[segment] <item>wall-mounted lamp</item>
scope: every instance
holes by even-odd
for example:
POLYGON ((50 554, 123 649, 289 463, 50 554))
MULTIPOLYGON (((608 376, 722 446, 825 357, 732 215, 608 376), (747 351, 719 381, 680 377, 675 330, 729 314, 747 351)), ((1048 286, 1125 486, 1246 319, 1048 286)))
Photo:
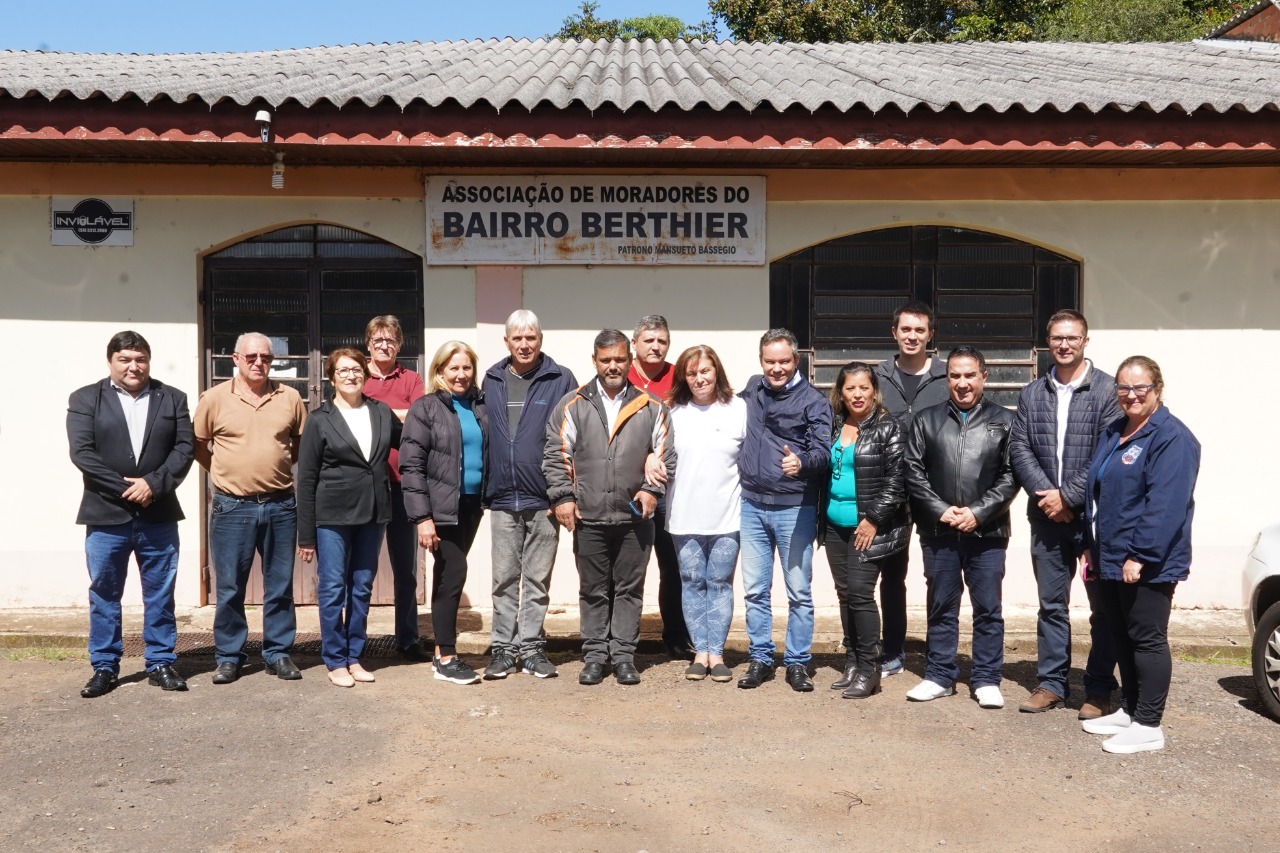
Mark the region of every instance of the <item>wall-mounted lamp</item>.
POLYGON ((275 155, 275 161, 272 167, 271 188, 278 190, 284 188, 284 153, 280 152, 275 155))
POLYGON ((271 112, 265 110, 259 110, 256 114, 255 119, 258 124, 260 139, 263 144, 270 142, 270 128, 272 120, 271 112))

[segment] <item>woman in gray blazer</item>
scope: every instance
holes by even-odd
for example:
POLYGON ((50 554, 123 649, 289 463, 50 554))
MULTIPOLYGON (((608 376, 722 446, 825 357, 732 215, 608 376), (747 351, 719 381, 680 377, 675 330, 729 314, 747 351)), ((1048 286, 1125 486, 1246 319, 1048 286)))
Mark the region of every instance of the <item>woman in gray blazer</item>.
POLYGON ((328 356, 325 371, 334 389, 334 397, 310 414, 301 439, 297 473, 298 553, 306 563, 318 556, 318 599, 321 634, 321 654, 332 683, 343 688, 376 680, 359 662, 367 640, 366 628, 373 583, 386 524, 391 518, 390 491, 387 464, 390 448, 399 442, 400 424, 387 406, 362 394, 369 372, 366 355, 353 348, 339 348, 328 356))

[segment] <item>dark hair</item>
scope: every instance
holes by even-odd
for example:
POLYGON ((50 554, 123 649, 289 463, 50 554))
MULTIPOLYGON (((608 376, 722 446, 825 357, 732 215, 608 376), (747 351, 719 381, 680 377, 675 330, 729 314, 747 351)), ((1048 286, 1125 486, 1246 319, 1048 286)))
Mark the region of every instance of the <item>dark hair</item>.
POLYGON ((971 345, 961 345, 952 349, 947 356, 948 369, 951 360, 958 358, 970 358, 976 360, 981 371, 985 372, 987 368, 985 357, 979 349, 971 345))
POLYGON ((352 347, 341 347, 332 351, 328 356, 325 363, 325 376, 332 383, 335 379, 335 372, 338 360, 342 358, 349 358, 359 363, 367 380, 370 375, 367 356, 362 352, 352 347))
POLYGON ((1084 315, 1078 311, 1071 309, 1062 309, 1055 312, 1049 319, 1046 325, 1046 335, 1048 335, 1053 326, 1060 322, 1079 322, 1083 327, 1083 333, 1087 338, 1088 332, 1088 323, 1084 315))
POLYGON ((600 350, 614 347, 620 345, 628 346, 629 353, 629 340, 624 333, 616 329, 606 328, 599 332, 596 336, 593 342, 593 355, 600 350))
POLYGON ((763 350, 767 345, 781 341, 785 341, 789 343, 792 349, 793 355, 798 358, 799 354, 799 347, 797 338, 790 330, 783 328, 772 328, 765 332, 760 339, 759 351, 759 355, 763 356, 763 350))
POLYGON ((1158 364, 1151 358, 1141 355, 1133 355, 1122 361, 1116 371, 1117 379, 1121 371, 1134 367, 1140 367, 1146 370, 1149 374, 1155 387, 1154 389, 1158 399, 1162 399, 1162 394, 1164 387, 1162 372, 1158 364))
POLYGON ((902 314, 910 314, 926 317, 930 331, 935 331, 935 313, 931 306, 919 300, 911 300, 898 307, 894 312, 892 318, 893 328, 897 329, 902 314))
POLYGON ((366 327, 365 334, 366 347, 370 345, 375 333, 383 329, 388 330, 395 339, 398 347, 403 347, 405 338, 401 323, 395 315, 388 314, 376 316, 369 321, 366 327))
POLYGON ((732 400, 733 390, 728 381, 720 359, 714 350, 706 345, 695 345, 684 350, 676 360, 673 371, 673 384, 665 399, 670 406, 685 405, 692 401, 692 392, 688 384, 686 375, 690 367, 691 361, 695 365, 704 358, 710 361, 716 373, 716 397, 718 402, 727 404, 732 400))
POLYGON ((835 414, 848 417, 843 397, 841 393, 844 385, 850 376, 865 373, 869 378, 874 394, 874 405, 876 413, 885 411, 879 380, 875 372, 869 364, 859 361, 852 361, 843 366, 839 371, 835 380, 830 396, 830 401, 835 414))
POLYGON ((116 333, 110 340, 107 347, 107 358, 109 362, 115 353, 125 350, 144 352, 149 358, 151 354, 150 345, 142 335, 134 331, 127 330, 116 333))
POLYGON ((639 320, 634 329, 632 340, 638 339, 643 331, 662 331, 670 335, 667 321, 664 316, 656 314, 651 314, 643 317, 639 320))

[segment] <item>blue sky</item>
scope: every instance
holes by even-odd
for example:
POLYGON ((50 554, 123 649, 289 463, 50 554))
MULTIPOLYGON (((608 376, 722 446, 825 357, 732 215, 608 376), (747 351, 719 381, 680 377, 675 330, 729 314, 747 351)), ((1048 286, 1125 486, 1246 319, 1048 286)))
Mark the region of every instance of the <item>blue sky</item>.
MULTIPOLYGON (((240 0, 212 3, 189 0, 124 0, 115 4, 84 0, 60 0, 49 2, 4 3, 4 21, 0 28, 0 49, 125 53, 181 53, 213 51, 245 51, 372 42, 451 40, 510 36, 535 38, 554 30, 579 4, 579 0, 370 0, 363 2, 240 0)), ((623 18, 648 14, 670 14, 695 23, 709 17, 706 0, 599 0, 598 17, 623 18)))

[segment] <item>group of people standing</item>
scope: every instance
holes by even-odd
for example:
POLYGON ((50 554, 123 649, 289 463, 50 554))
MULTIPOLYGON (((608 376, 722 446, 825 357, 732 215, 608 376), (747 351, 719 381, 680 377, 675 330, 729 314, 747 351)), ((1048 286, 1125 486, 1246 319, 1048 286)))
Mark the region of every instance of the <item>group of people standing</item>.
POLYGON ((1103 747, 1120 753, 1159 748, 1171 666, 1166 634, 1174 586, 1187 577, 1199 444, 1165 407, 1159 366, 1141 355, 1125 360, 1114 379, 1084 358, 1088 322, 1076 311, 1060 311, 1046 326, 1054 368, 1023 389, 1016 414, 986 398, 987 363, 978 348, 960 345, 943 359, 930 355, 935 320, 930 306, 912 301, 893 314, 897 358, 842 366, 828 397, 804 378, 796 337, 783 328, 766 331, 759 348, 761 370, 735 395, 717 353, 705 344, 687 348, 670 364, 668 323, 656 314, 641 319, 631 336, 606 328, 592 342, 593 379, 583 384, 544 352, 538 318, 522 308, 508 318, 503 339, 510 354, 480 376, 475 350, 449 340, 434 354, 426 380, 397 361, 405 336, 395 316, 374 317, 366 329, 367 353, 347 346, 329 354, 324 367, 333 397, 308 414, 296 390, 270 379, 271 340, 248 332, 234 345, 235 376, 203 394, 192 418, 183 394, 149 377, 150 347, 137 332, 120 332, 108 345, 109 378, 73 393, 67 414, 71 456, 86 480, 81 512, 91 582, 90 679, 81 695, 103 696, 116 682, 121 654, 120 596, 129 555, 136 554, 142 579, 148 680, 167 690, 186 689, 174 664, 178 502, 174 492, 195 459, 208 470, 213 488, 210 547, 217 589, 215 685, 237 681, 246 660, 245 592, 255 553, 262 557, 263 659, 268 672, 288 681, 302 677, 288 653, 294 639, 293 560, 316 561, 323 658, 331 683, 344 688, 376 679, 361 663, 373 581, 384 536, 394 577, 397 647, 410 660, 431 661, 435 679, 466 685, 482 678, 457 655, 457 616, 471 547, 486 508, 492 521, 493 637, 485 679, 557 675, 544 650, 548 588, 561 527, 572 535, 579 579, 584 684, 641 682, 635 660, 646 567, 656 552, 664 643, 672 656, 690 659, 686 679, 732 681, 723 653, 733 611, 733 577, 740 555, 749 652, 738 687, 753 690, 774 676, 771 592, 775 564, 781 569, 789 606, 783 663, 790 688, 810 693, 814 612, 811 591, 813 548, 825 545, 840 605, 846 662, 833 686, 849 699, 867 699, 905 666, 907 548, 915 524, 927 583, 927 650, 924 676, 906 698, 926 702, 956 692, 959 603, 967 585, 973 610, 972 691, 980 707, 1002 708, 1003 622, 1000 596, 1017 487, 1026 490, 1038 595, 1038 685, 1019 710, 1040 713, 1066 704, 1071 653, 1069 595, 1075 572, 1083 571, 1091 607, 1091 640, 1080 718, 1086 731, 1112 735, 1103 747), (419 550, 433 554, 431 605, 434 651, 418 635, 416 575, 419 550), (1123 700, 1111 705, 1117 663, 1123 700))

